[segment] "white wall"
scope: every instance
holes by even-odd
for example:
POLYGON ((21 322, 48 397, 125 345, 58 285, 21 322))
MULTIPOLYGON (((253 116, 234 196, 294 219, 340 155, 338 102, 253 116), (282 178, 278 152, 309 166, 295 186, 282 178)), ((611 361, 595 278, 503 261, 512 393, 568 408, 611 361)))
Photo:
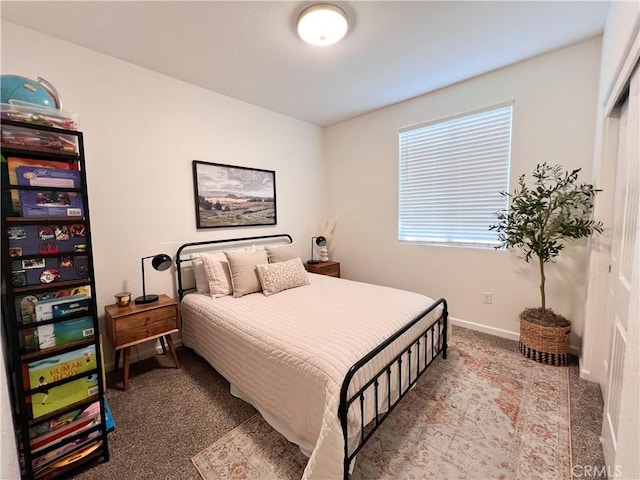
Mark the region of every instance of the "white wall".
POLYGON ((15 439, 14 427, 12 420, 9 393, 7 387, 9 380, 6 375, 6 371, 4 365, 4 342, 0 342, 0 437, 2 440, 0 443, 0 479, 5 480, 10 480, 19 478, 19 467, 15 439))
MULTIPOLYGON (((300 239, 309 239, 325 210, 322 158, 322 129, 314 126, 171 78, 3 21, 2 42, 2 72, 20 74, 32 78, 43 76, 61 92, 64 110, 78 113, 80 128, 84 134, 97 295, 99 308, 114 302, 113 294, 123 290, 132 291, 135 297, 141 294, 140 257, 163 252, 173 256, 181 242, 287 232, 300 239), (278 208, 278 226, 196 230, 192 170, 193 159, 275 170, 278 208)), ((146 269, 147 292, 174 293, 174 274, 146 269)))
MULTIPOLYGON (((524 307, 539 305, 539 280, 536 265, 528 265, 505 251, 443 247, 402 245, 397 241, 398 175, 398 130, 405 127, 514 100, 513 140, 511 172, 512 189, 520 173, 530 173, 539 162, 560 163, 567 169, 582 167, 581 180, 591 180, 591 171, 601 39, 595 38, 330 127, 327 131, 325 143, 327 165, 328 215, 337 221, 332 258, 342 262, 341 269, 345 277, 397 287, 448 299, 452 317, 471 323, 477 328, 517 338, 518 327, 517 316, 524 307), (482 292, 493 292, 493 305, 482 304, 482 292)), ((555 264, 548 264, 547 300, 549 307, 573 321, 572 345, 577 346, 582 332, 586 241, 566 250, 555 264)))
MULTIPOLYGON (((136 296, 141 294, 140 257, 163 252, 173 256, 180 244, 189 241, 280 233, 285 231, 301 242, 301 256, 307 255, 307 242, 325 216, 325 192, 322 152, 323 132, 321 128, 185 83, 7 22, 2 22, 2 73, 46 78, 60 91, 65 110, 78 113, 84 137, 98 304, 103 322, 103 307, 114 302, 113 293, 128 289, 136 296), (272 227, 196 230, 192 170, 193 159, 276 170, 278 225, 272 227)), ((174 272, 157 272, 147 268, 147 292, 173 294, 175 287, 174 272)), ((15 456, 15 450, 3 442, 2 455, 15 456)), ((113 353, 108 343, 105 349, 107 366, 113 361, 113 353)), ((7 409, 2 408, 2 428, 10 421, 7 409)), ((154 346, 151 342, 140 347, 140 356, 154 346)))

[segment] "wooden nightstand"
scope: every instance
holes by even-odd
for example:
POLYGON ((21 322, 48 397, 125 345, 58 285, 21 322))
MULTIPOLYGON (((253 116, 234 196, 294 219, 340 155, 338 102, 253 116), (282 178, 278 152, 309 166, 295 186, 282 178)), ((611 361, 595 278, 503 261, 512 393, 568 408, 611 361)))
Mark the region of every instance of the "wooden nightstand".
POLYGON ((145 342, 158 338, 166 340, 177 368, 181 368, 172 339, 171 334, 179 331, 178 326, 179 313, 177 301, 162 293, 156 302, 138 305, 133 303, 125 307, 120 307, 114 304, 105 307, 105 315, 107 334, 115 350, 115 368, 118 369, 120 355, 120 351, 124 349, 123 364, 123 389, 127 391, 129 381, 130 347, 145 342))
POLYGON ((304 267, 308 272, 330 276, 340 278, 340 262, 328 261, 315 264, 304 263, 304 267))

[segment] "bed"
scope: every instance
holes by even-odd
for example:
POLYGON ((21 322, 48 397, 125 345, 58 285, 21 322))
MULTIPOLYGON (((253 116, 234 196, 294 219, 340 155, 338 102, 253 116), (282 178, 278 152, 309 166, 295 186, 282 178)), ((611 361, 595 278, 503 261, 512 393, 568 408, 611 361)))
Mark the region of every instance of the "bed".
MULTIPOLYGON (((197 292, 194 280, 197 258, 205 252, 249 248, 258 250, 266 245, 292 245, 292 236, 285 234, 187 243, 178 248, 176 260, 184 344, 208 361, 231 385, 231 393, 252 404, 272 427, 297 445, 310 458, 303 475, 304 479, 348 478, 358 452, 397 404, 438 356, 447 357, 447 302, 443 299, 437 300, 412 292, 303 272, 305 283, 295 288, 288 288, 271 293, 267 278, 262 272, 273 272, 286 263, 257 267, 265 291, 238 296, 197 292)), ((286 261, 299 269, 303 264, 299 259, 286 261)), ((233 257, 228 253, 232 270, 236 268, 233 257)))

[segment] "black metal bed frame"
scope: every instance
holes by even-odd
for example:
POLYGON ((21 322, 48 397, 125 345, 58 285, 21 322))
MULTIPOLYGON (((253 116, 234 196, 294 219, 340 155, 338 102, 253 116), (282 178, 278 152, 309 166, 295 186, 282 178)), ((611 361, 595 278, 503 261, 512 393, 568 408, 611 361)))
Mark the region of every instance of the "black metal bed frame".
MULTIPOLYGON (((341 386, 338 412, 344 440, 343 478, 348 480, 352 462, 362 448, 437 357, 441 354, 443 359, 447 357, 448 308, 446 300, 442 297, 373 349, 349 369, 341 386), (391 360, 379 371, 371 376, 353 395, 349 396, 349 389, 357 373, 373 359, 397 341, 402 343, 408 340, 403 337, 427 315, 441 307, 441 312, 436 319, 414 336, 405 348, 391 360), (359 408, 354 414, 360 417, 360 426, 357 441, 350 445, 348 418, 350 408, 359 408), (365 425, 365 392, 373 389, 374 418, 365 425), (386 404, 381 413, 379 406, 380 393, 380 381, 382 377, 386 378, 386 404), (392 391, 393 378, 397 378, 397 392, 392 391), (407 381, 403 383, 403 363, 407 364, 405 373, 407 381), (412 358, 415 358, 415 366, 412 371, 412 358), (395 398, 391 399, 394 392, 395 398)), ((175 260, 177 270, 178 294, 180 300, 196 287, 183 287, 182 263, 192 261, 181 257, 183 250, 211 245, 242 243, 254 241, 265 242, 278 239, 287 239, 289 243, 294 242, 289 234, 275 234, 271 235, 192 242, 181 245, 177 251, 175 260)))
POLYGON ((186 243, 180 246, 177 251, 175 260, 177 273, 177 293, 181 301, 185 294, 195 289, 195 287, 184 288, 182 274, 182 263, 191 261, 191 259, 182 259, 181 254, 184 249, 208 245, 212 245, 228 243, 247 243, 255 240, 263 242, 270 240, 274 240, 278 238, 283 239, 287 239, 289 243, 293 243, 292 237, 288 234, 272 234, 274 235, 256 236, 230 239, 210 240, 186 243))
POLYGON ((432 363, 440 354, 446 360, 447 352, 447 331, 448 309, 446 300, 442 297, 372 350, 349 369, 342 384, 340 395, 339 415, 344 442, 343 478, 348 480, 352 461, 370 438, 432 363), (427 315, 437 309, 440 305, 442 309, 440 316, 417 335, 405 348, 361 386, 352 396, 348 397, 348 392, 355 375, 370 361, 400 338, 427 315), (359 438, 355 445, 350 446, 349 441, 348 416, 349 410, 356 401, 358 401, 360 424, 359 438), (365 392, 373 386, 373 402, 375 413, 370 423, 365 424, 365 392), (380 379, 386 376, 386 407, 381 414, 379 407, 380 391, 380 379), (392 387, 395 372, 398 388, 397 397, 392 400, 392 387), (403 384, 402 359, 406 359, 407 366, 406 375, 407 381, 403 384), (412 356, 415 352, 415 370, 412 371, 412 356), (421 344, 423 349, 421 358, 421 344))

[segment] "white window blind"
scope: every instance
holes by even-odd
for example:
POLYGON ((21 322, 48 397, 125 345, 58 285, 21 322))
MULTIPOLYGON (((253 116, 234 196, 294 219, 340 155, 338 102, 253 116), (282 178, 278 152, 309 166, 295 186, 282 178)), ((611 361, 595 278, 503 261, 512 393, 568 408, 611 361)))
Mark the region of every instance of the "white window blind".
POLYGON ((400 131, 399 200, 399 241, 458 246, 494 247, 499 244, 496 233, 488 230, 490 225, 496 223, 495 211, 507 208, 508 199, 498 192, 508 191, 511 148, 512 114, 512 104, 400 131))

